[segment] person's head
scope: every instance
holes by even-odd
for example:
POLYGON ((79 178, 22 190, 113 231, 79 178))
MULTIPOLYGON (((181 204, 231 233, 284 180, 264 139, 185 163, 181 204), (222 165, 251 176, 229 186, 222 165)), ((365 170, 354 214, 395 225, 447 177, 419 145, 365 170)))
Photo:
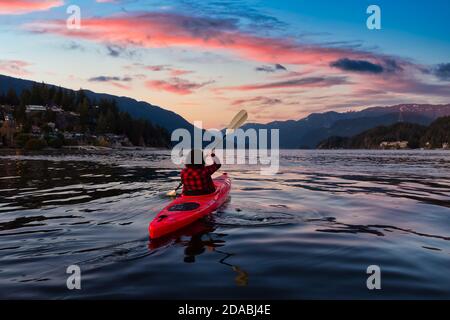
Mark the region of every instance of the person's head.
POLYGON ((205 163, 202 150, 196 149, 194 149, 190 151, 186 158, 186 159, 185 163, 186 167, 196 168, 200 167, 204 167, 205 163))

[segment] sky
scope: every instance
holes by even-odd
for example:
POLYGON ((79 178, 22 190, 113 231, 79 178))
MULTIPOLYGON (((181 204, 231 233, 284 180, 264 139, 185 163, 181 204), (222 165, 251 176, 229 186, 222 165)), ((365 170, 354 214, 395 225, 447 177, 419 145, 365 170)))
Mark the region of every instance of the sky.
POLYGON ((392 105, 402 103, 450 103, 450 2, 446 0, 423 1, 403 0, 349 0, 337 1, 277 0, 189 0, 82 0, 78 1, 56 0, 0 0, 0 73, 75 89, 83 88, 142 100, 176 112, 191 122, 202 121, 206 128, 222 128, 241 108, 248 111, 250 121, 265 123, 273 121, 302 118, 314 112, 359 110, 366 107, 392 105), (368 29, 366 22, 371 15, 366 12, 370 4, 380 7, 381 29, 368 29), (73 5, 80 11, 79 28, 68 27, 68 19, 73 22, 73 5))

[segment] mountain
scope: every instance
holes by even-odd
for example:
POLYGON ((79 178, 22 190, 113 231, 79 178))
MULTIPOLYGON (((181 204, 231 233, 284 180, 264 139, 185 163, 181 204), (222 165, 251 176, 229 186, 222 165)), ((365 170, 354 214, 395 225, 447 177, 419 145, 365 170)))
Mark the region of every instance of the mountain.
POLYGON ((319 142, 330 137, 336 136, 343 137, 350 137, 372 128, 382 125, 390 125, 399 122, 406 122, 424 125, 429 125, 431 122, 440 117, 450 115, 450 104, 442 105, 418 104, 401 104, 396 106, 366 108, 360 111, 354 111, 342 113, 332 111, 323 113, 315 113, 311 114, 305 118, 299 120, 277 121, 266 124, 260 124, 250 123, 245 125, 243 129, 253 128, 256 129, 280 129, 280 148, 315 148, 319 142))
POLYGON ((378 126, 351 137, 332 136, 320 142, 317 147, 319 149, 369 149, 392 148, 448 148, 450 141, 450 116, 445 117, 441 117, 434 121, 428 126, 404 122, 400 122, 387 126, 378 126))
POLYGON ((432 123, 428 128, 426 132, 423 136, 421 140, 421 144, 425 147, 436 148, 440 148, 443 144, 447 144, 448 149, 450 145, 450 117, 441 117, 432 123))
MULTIPOLYGON (((265 124, 251 123, 244 125, 242 129, 280 129, 280 148, 315 148, 319 142, 332 136, 351 137, 367 130, 382 125, 390 125, 399 122, 406 122, 424 125, 428 125, 437 118, 450 115, 450 104, 441 105, 419 104, 401 104, 393 106, 383 107, 382 106, 367 108, 360 111, 343 112, 343 113, 332 111, 321 113, 313 113, 306 117, 298 120, 276 121, 265 124)), ((84 90, 88 98, 99 100, 103 98, 114 99, 121 111, 126 111, 133 117, 148 120, 165 128, 170 132, 178 128, 185 128, 192 131, 194 126, 176 113, 145 102, 126 97, 84 90)), ((26 88, 28 89, 37 82, 0 75, 0 93, 4 93, 11 88, 20 91, 26 88)))
MULTIPOLYGON (((141 118, 164 127, 170 132, 178 128, 185 128, 189 130, 193 130, 193 125, 176 113, 148 103, 143 101, 138 101, 128 97, 118 96, 102 93, 98 93, 88 90, 83 90, 90 99, 99 100, 103 98, 108 99, 114 99, 117 103, 118 108, 122 111, 128 112, 133 118, 137 119, 141 118)), ((0 74, 0 93, 6 93, 11 88, 15 89, 18 93, 25 89, 30 89, 36 82, 34 81, 11 77, 0 74)))
POLYGON ((399 141, 407 141, 407 145, 403 147, 412 148, 418 148, 422 137, 427 132, 427 127, 422 125, 402 122, 398 122, 389 126, 379 126, 365 131, 352 137, 346 137, 332 136, 320 142, 317 147, 319 149, 380 149, 383 142, 393 143, 391 144, 396 147, 399 141))

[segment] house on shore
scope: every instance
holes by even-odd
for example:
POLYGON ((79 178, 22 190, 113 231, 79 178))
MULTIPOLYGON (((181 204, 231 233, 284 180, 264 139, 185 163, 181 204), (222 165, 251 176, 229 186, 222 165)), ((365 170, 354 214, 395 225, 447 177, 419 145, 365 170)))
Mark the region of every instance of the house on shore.
POLYGON ((45 112, 47 109, 47 107, 39 105, 27 105, 26 108, 26 113, 41 112, 45 112))
POLYGON ((115 148, 125 146, 130 146, 132 145, 127 136, 123 135, 110 134, 106 134, 104 135, 111 147, 115 148))
POLYGON ((408 147, 408 141, 395 141, 391 142, 387 141, 384 141, 380 143, 380 148, 383 149, 407 149, 408 147))

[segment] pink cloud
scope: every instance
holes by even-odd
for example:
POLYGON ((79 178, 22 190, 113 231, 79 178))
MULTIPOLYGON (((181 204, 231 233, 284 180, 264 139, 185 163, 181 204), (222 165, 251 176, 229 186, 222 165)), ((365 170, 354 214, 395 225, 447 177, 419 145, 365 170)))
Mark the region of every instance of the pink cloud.
POLYGON ((129 86, 118 82, 112 81, 111 82, 107 82, 110 84, 118 88, 126 90, 130 90, 132 88, 129 86))
POLYGON ((251 105, 256 105, 271 106, 282 103, 283 102, 281 99, 277 98, 273 98, 262 96, 257 96, 257 97, 241 99, 234 100, 231 104, 233 106, 238 106, 250 104, 251 105))
POLYGON ((194 71, 181 69, 173 68, 172 66, 164 64, 154 65, 144 65, 140 63, 136 63, 128 66, 125 66, 126 69, 139 68, 143 68, 147 70, 157 72, 162 71, 169 72, 169 73, 172 77, 176 77, 192 73, 194 73, 194 71))
POLYGON ((124 83, 130 83, 133 79, 132 77, 128 76, 121 77, 117 76, 95 76, 97 77, 92 77, 87 80, 91 82, 96 82, 107 83, 114 86, 119 88, 122 89, 130 90, 132 88, 128 85, 124 83))
MULTIPOLYGON (((223 90, 249 91, 266 89, 284 89, 291 92, 295 89, 306 88, 327 88, 338 85, 351 84, 353 88, 366 87, 370 89, 383 88, 392 93, 413 93, 427 95, 448 96, 445 85, 440 84, 426 83, 423 74, 410 78, 408 72, 417 67, 406 60, 347 47, 326 47, 325 45, 301 43, 293 39, 262 36, 242 31, 235 20, 187 16, 179 14, 163 12, 145 12, 132 14, 128 13, 113 16, 103 17, 83 18, 83 28, 76 30, 65 29, 65 20, 52 20, 30 24, 26 27, 33 32, 53 34, 96 42, 102 44, 112 44, 119 47, 136 46, 146 48, 164 48, 169 47, 192 48, 202 52, 206 50, 232 54, 245 59, 266 64, 301 65, 301 71, 294 73, 287 72, 278 78, 271 78, 271 82, 250 84, 218 89, 223 90), (376 65, 383 71, 376 74, 367 73, 361 74, 360 66, 376 65), (318 71, 328 76, 315 76, 318 71), (350 75, 345 77, 338 74, 350 75)), ((150 66, 148 70, 165 72, 172 77, 168 80, 151 80, 146 82, 147 88, 158 89, 178 94, 189 94, 207 84, 178 79, 179 75, 188 74, 187 70, 176 69, 169 66, 150 66)))
POLYGON ((219 90, 227 90, 246 91, 250 91, 264 89, 275 89, 298 88, 325 88, 336 85, 349 84, 348 80, 344 77, 340 76, 328 77, 322 77, 319 76, 315 77, 309 77, 299 78, 282 81, 271 82, 263 83, 251 84, 229 87, 220 88, 219 90))
POLYGON ((124 14, 117 16, 83 19, 83 28, 79 30, 72 30, 62 27, 65 21, 58 20, 36 23, 28 26, 31 30, 44 33, 56 34, 67 37, 74 37, 104 43, 111 43, 121 46, 133 45, 150 48, 173 47, 189 47, 230 52, 247 59, 264 62, 273 63, 302 64, 327 64, 340 58, 345 57, 357 59, 370 58, 371 54, 343 48, 329 48, 316 45, 299 44, 291 39, 256 36, 239 30, 234 21, 227 19, 219 19, 192 17, 171 13, 146 12, 138 14, 124 14))
POLYGON ((207 85, 213 83, 210 81, 201 83, 197 83, 182 79, 178 78, 172 78, 168 80, 152 80, 146 81, 145 86, 146 84, 147 88, 161 90, 181 95, 185 95, 193 93, 194 90, 199 89, 207 85))
POLYGON ((193 73, 194 71, 189 70, 177 69, 171 69, 170 74, 174 77, 175 77, 179 76, 193 73))
POLYGON ((9 74, 20 76, 25 76, 30 74, 30 73, 26 68, 31 65, 30 64, 30 63, 20 60, 0 60, 0 72, 3 72, 9 74))
POLYGON ((35 11, 43 11, 48 10, 52 8, 61 6, 65 3, 61 0, 0 0, 0 15, 5 14, 10 14, 15 15, 29 13, 35 11))
POLYGON ((428 82, 421 77, 423 76, 420 72, 408 70, 407 72, 403 73, 388 75, 382 77, 374 75, 361 75, 355 78, 355 84, 352 88, 352 93, 356 96, 361 96, 366 94, 371 95, 383 95, 396 94, 419 95, 441 97, 450 97, 450 85, 443 82, 428 82))
POLYGON ((163 71, 167 70, 169 67, 168 65, 150 65, 143 67, 148 70, 156 72, 163 71))

